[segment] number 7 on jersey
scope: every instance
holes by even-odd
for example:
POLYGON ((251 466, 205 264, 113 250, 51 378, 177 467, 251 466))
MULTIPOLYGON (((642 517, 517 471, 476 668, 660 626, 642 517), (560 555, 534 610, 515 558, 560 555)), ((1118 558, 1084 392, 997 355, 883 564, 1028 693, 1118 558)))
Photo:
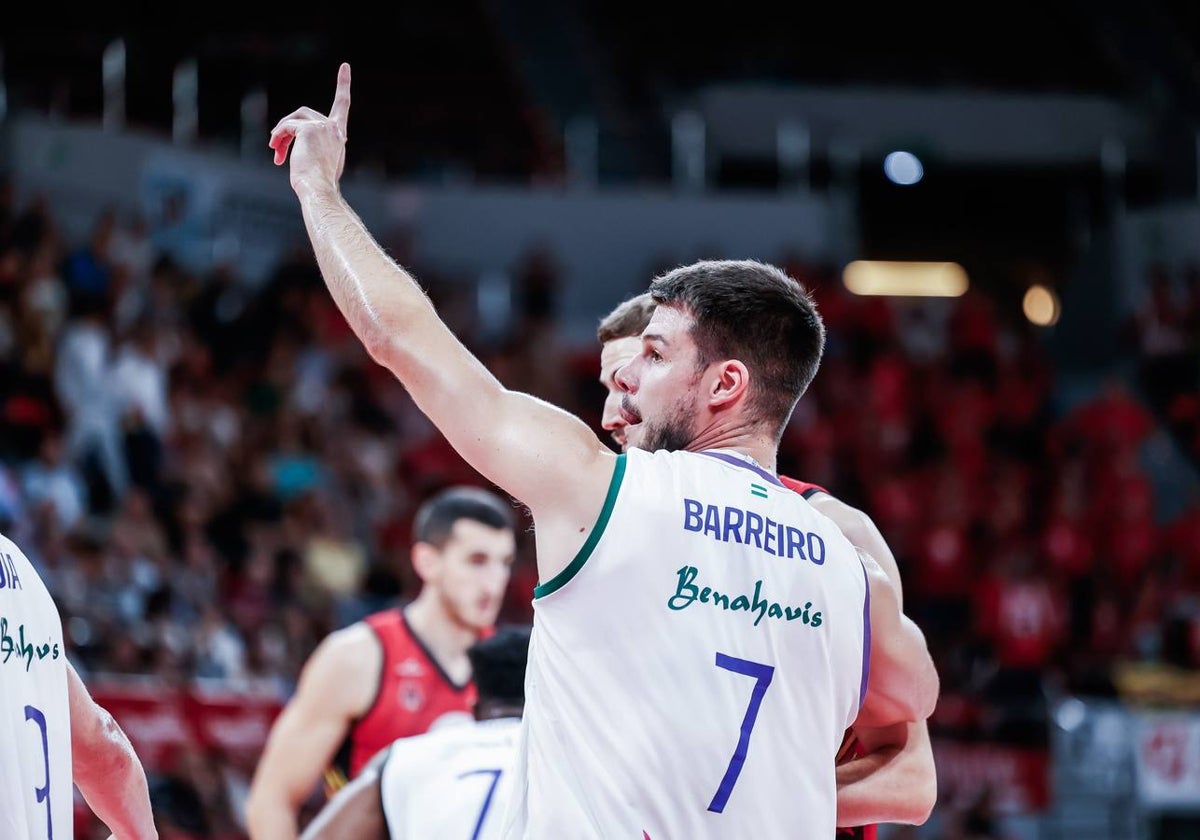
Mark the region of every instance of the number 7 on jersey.
POLYGON ((718 652, 716 656, 716 667, 755 678, 756 682, 741 727, 739 740, 723 778, 708 808, 711 812, 722 813, 740 774, 746 758, 750 738, 763 699, 773 677, 775 667, 726 655, 718 652))

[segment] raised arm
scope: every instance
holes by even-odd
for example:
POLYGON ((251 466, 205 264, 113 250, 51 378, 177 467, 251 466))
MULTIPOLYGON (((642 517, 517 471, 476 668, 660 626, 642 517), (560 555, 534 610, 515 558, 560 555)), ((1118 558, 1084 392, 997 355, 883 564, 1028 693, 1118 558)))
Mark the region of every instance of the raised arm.
POLYGON ((294 840, 298 833, 297 816, 302 804, 313 791, 356 717, 364 711, 370 700, 381 665, 382 653, 366 627, 356 625, 333 634, 319 645, 305 666, 295 693, 272 727, 267 744, 257 766, 247 801, 247 823, 250 836, 256 840, 294 840))
POLYGON ((374 360, 392 371, 460 455, 483 475, 531 508, 538 526, 540 545, 561 545, 562 557, 537 555, 543 581, 557 573, 574 555, 600 511, 615 465, 613 454, 581 420, 532 396, 507 390, 458 340, 440 318, 414 278, 387 256, 340 194, 339 182, 343 167, 350 98, 350 67, 341 65, 335 99, 328 116, 304 107, 281 120, 270 135, 277 165, 290 158, 290 176, 323 277, 337 305, 374 360))
POLYGON ((108 828, 116 840, 153 840, 158 837, 152 814, 145 772, 126 735, 109 713, 95 702, 73 667, 69 662, 67 668, 74 782, 92 810, 108 828))
POLYGON ((915 623, 901 613, 897 594, 887 575, 872 557, 859 549, 859 555, 866 569, 871 601, 871 662, 867 696, 854 727, 882 727, 900 723, 925 721, 932 713, 939 694, 939 680, 923 634, 915 623))

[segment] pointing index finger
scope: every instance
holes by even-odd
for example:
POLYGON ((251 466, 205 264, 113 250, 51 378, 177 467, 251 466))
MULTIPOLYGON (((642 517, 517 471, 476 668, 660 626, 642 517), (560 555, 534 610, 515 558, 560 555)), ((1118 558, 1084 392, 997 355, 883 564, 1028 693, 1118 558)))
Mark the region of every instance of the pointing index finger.
POLYGON ((329 116, 341 129, 344 136, 346 134, 350 101, 351 70, 349 64, 344 62, 339 69, 336 92, 332 107, 329 116))

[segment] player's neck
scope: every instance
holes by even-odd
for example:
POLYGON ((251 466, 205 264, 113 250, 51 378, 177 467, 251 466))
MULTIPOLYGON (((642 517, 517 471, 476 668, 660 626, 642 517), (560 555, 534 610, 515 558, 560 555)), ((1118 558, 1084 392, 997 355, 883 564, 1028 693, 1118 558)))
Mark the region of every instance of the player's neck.
POLYGON ((403 611, 412 630, 438 659, 444 661, 460 657, 469 646, 479 638, 475 630, 456 621, 439 601, 435 592, 427 588, 403 611))
POLYGON ((712 428, 701 432, 687 447, 688 451, 720 450, 736 452, 751 458, 763 469, 772 474, 776 473, 777 448, 774 441, 759 434, 756 430, 712 428))

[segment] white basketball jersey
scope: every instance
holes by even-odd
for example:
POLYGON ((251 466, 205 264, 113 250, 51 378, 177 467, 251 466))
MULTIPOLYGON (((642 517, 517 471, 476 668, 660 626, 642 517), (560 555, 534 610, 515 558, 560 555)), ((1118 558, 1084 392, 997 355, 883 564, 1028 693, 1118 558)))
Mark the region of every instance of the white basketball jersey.
POLYGON ((503 718, 464 725, 437 729, 423 735, 400 739, 394 742, 386 759, 381 777, 381 798, 390 836, 394 840, 423 840, 428 837, 443 840, 494 840, 500 837, 501 822, 510 792, 520 724, 519 718, 503 718))
POLYGON ((27 558, 15 544, 0 534, 0 837, 27 840, 69 840, 73 837, 72 808, 73 797, 69 705, 61 620, 52 598, 27 558))
POLYGON ((725 451, 653 453, 634 450, 619 459, 602 512, 583 548, 563 572, 535 590, 535 618, 526 679, 526 710, 513 799, 506 821, 506 840, 566 840, 833 837, 836 813, 835 756, 845 731, 856 718, 866 686, 869 633, 866 573, 854 549, 833 523, 746 456, 725 451))

